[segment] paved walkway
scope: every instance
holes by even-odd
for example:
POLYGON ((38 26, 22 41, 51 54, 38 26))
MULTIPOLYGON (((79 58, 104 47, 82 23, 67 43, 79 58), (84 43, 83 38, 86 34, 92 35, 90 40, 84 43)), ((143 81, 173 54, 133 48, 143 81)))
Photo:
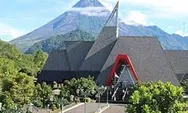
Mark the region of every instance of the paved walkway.
POLYGON ((109 105, 111 106, 102 113, 125 113, 125 105, 111 104, 109 105))
MULTIPOLYGON (((98 103, 87 103, 87 110, 86 108, 87 113, 93 113, 97 111, 98 107, 98 103)), ((84 105, 85 104, 81 105, 73 109, 66 112, 64 113, 84 113, 84 105)), ((101 104, 102 107, 104 104, 101 104)))
POLYGON ((37 110, 33 110, 33 113, 50 113, 51 110, 42 109, 38 109, 38 112, 37 110))
MULTIPOLYGON (((117 104, 110 104, 110 107, 108 108, 104 111, 101 113, 125 113, 125 105, 117 104)), ((87 103, 87 110, 86 108, 87 112, 88 113, 93 113, 97 111, 98 109, 98 103, 87 103)), ((84 109, 85 105, 83 105, 85 104, 81 105, 66 112, 64 113, 84 113, 84 109)), ((41 109, 37 112, 33 112, 36 113, 48 113, 50 112, 44 109, 41 109)), ((105 104, 101 104, 101 107, 107 105, 105 104)))

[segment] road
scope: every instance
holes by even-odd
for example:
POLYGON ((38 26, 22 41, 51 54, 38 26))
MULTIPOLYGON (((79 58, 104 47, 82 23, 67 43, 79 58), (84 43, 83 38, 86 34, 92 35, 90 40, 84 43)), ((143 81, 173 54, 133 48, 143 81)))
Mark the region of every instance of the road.
MULTIPOLYGON (((87 113, 93 113, 97 111, 98 107, 98 103, 87 103, 87 111, 86 109, 87 113)), ((64 113, 84 113, 84 105, 85 104, 81 105, 73 109, 66 112, 64 113)), ((105 104, 101 104, 101 106, 107 105, 105 104)))
POLYGON ((111 106, 102 113, 125 113, 125 105, 111 104, 109 105, 111 106))

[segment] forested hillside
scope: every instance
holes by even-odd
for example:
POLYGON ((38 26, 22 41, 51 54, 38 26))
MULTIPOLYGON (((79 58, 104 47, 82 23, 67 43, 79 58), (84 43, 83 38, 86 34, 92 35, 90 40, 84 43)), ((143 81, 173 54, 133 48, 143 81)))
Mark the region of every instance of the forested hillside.
POLYGON ((45 62, 45 61, 47 58, 47 54, 46 54, 41 51, 36 52, 32 54, 26 55, 18 50, 16 47, 5 42, 1 41, 0 42, 0 74, 12 73, 16 74, 15 73, 21 72, 26 74, 30 76, 36 77, 38 72, 39 72, 45 62), (13 72, 14 71, 16 72, 13 72))
POLYGON ((33 52, 41 50, 45 52, 49 52, 48 53, 54 50, 58 50, 65 49, 68 45, 70 43, 66 43, 66 41, 94 41, 95 39, 92 35, 88 33, 81 30, 77 30, 70 32, 64 35, 59 35, 55 36, 43 41, 39 42, 35 44, 26 51, 26 53, 33 53, 33 52))
POLYGON ((21 108, 32 100, 34 92, 35 87, 34 82, 34 80, 37 76, 37 74, 43 66, 47 58, 47 54, 41 51, 28 55, 26 55, 21 52, 17 49, 14 46, 2 41, 0 41, 0 89, 1 87, 0 96, 0 102, 1 102, 3 106, 2 107, 5 111, 10 113, 15 112, 10 110, 17 108, 15 109, 21 108))

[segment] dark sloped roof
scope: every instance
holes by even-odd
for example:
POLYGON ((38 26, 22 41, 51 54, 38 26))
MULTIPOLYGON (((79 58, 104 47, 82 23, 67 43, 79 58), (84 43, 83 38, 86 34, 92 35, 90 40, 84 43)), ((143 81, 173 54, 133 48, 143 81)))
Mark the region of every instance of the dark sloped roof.
POLYGON ((104 27, 101 32, 99 36, 88 53, 83 63, 80 68, 80 70, 96 71, 100 71, 106 60, 108 56, 112 49, 116 39, 116 27, 104 27))
POLYGON ((66 50, 61 50, 57 51, 53 51, 50 53, 45 65, 44 66, 43 70, 59 70, 68 71, 70 69, 70 65, 69 64, 66 50))
POLYGON ((176 74, 177 79, 181 82, 186 79, 188 79, 188 74, 176 74))
POLYGON ((59 50, 53 51, 50 53, 45 65, 43 69, 44 70, 56 70, 67 71, 71 70, 75 71, 79 69, 87 54, 94 42, 95 41, 66 41, 67 49, 65 50, 59 50))
POLYGON ((55 81, 61 83, 65 80, 69 80, 73 78, 89 77, 88 76, 94 77, 94 80, 97 80, 95 79, 99 76, 97 75, 101 72, 96 71, 90 72, 92 71, 68 71, 52 70, 42 70, 42 71, 39 77, 38 78, 38 82, 42 82, 53 83, 55 81))
POLYGON ((73 44, 67 47, 67 53, 70 66, 70 70, 73 71, 78 71, 86 56, 92 46, 94 42, 95 41, 78 41, 73 44))
POLYGON ((120 54, 125 54, 129 55, 130 58, 137 73, 140 80, 141 81, 145 82, 152 81, 156 81, 160 80, 166 82, 166 81, 170 81, 174 84, 179 84, 179 83, 172 70, 167 59, 163 50, 158 40, 154 38, 148 37, 122 37, 117 39, 116 43, 104 65, 100 74, 97 80, 98 83, 101 84, 105 84, 106 81, 110 73, 112 67, 119 53, 120 54))
POLYGON ((76 46, 80 44, 80 42, 83 42, 81 41, 66 41, 64 42, 66 46, 66 50, 71 50, 71 49, 76 47, 76 46))
POLYGON ((175 73, 180 74, 188 73, 188 51, 184 50, 180 51, 179 50, 175 50, 167 51, 166 49, 165 53, 167 57, 168 61, 169 61, 172 68, 175 73))
POLYGON ((67 49, 65 50, 58 51, 54 51, 50 53, 46 63, 38 78, 38 82, 44 82, 53 83, 53 81, 60 82, 61 82, 64 80, 68 80, 74 78, 86 77, 90 75, 91 76, 95 78, 93 79, 96 79, 99 73, 99 71, 91 71, 93 72, 87 71, 78 71, 79 68, 84 60, 84 59, 94 42, 92 41, 69 41, 65 42, 67 45, 67 49))

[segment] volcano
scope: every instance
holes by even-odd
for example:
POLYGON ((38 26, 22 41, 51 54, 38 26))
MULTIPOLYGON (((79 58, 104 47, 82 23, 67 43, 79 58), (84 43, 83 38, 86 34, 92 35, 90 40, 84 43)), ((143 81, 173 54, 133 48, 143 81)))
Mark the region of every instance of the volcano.
MULTIPOLYGON (((65 12, 61 15, 48 23, 37 29, 27 34, 10 41, 10 43, 15 44, 20 50, 25 51, 36 43, 51 38, 52 36, 61 35, 68 33, 72 31, 79 30, 77 29, 90 33, 93 37, 97 37, 108 18, 111 12, 102 4, 97 0, 80 0, 70 9, 65 12)), ((156 26, 131 25, 128 25, 122 22, 120 23, 119 34, 122 36, 150 36, 158 38, 162 45, 163 49, 172 50, 187 50, 188 48, 188 38, 177 35, 172 35, 167 33, 158 27, 156 26)))

